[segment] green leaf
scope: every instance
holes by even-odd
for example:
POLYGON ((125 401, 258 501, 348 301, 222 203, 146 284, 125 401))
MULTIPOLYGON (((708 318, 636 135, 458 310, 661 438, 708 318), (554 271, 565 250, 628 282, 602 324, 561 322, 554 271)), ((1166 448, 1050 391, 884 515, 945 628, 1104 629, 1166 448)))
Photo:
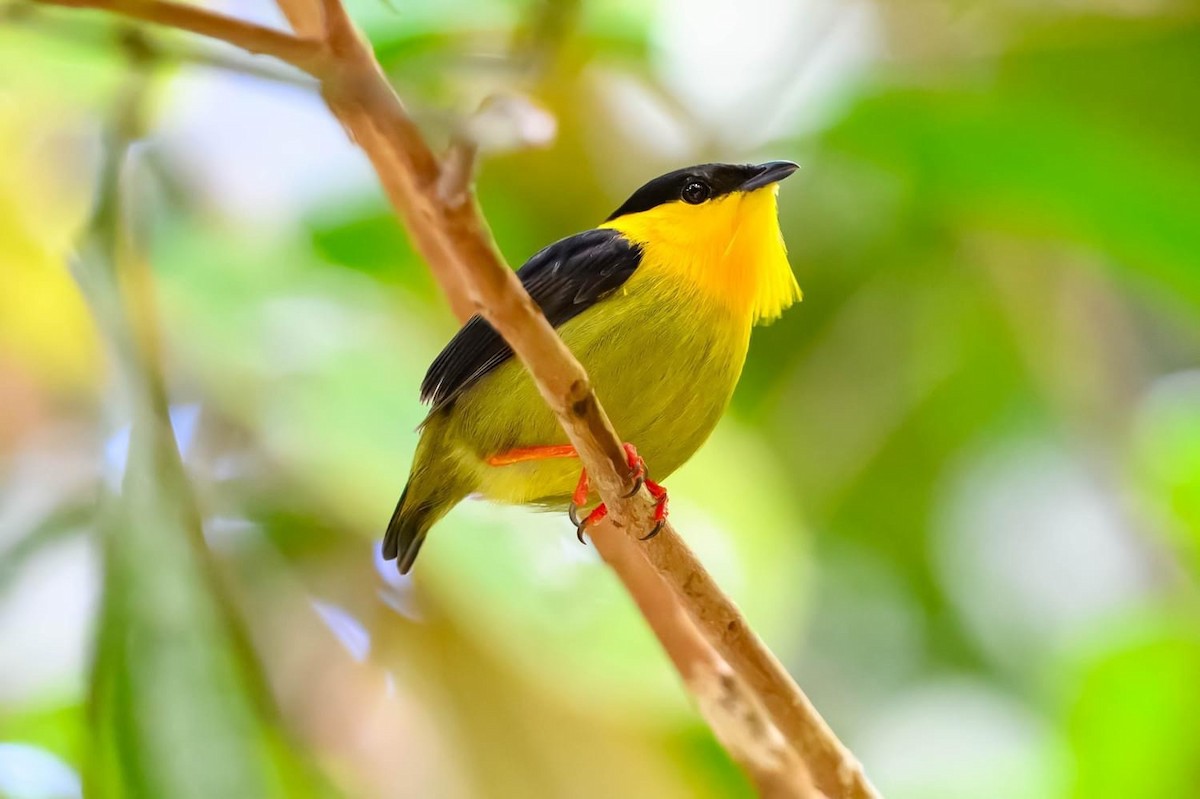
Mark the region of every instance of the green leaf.
POLYGON ((144 414, 135 420, 121 502, 109 511, 107 525, 105 597, 93 683, 93 717, 95 748, 89 783, 98 796, 156 796, 185 797, 314 795, 309 791, 295 792, 301 771, 290 758, 272 713, 262 680, 211 575, 195 509, 189 496, 168 426, 144 414))
POLYGON ((85 779, 91 797, 304 797, 330 794, 282 733, 264 680, 232 606, 214 572, 204 538, 200 513, 190 490, 170 421, 161 369, 152 277, 139 239, 146 216, 133 217, 137 161, 130 158, 107 193, 121 201, 114 214, 96 217, 93 251, 80 267, 101 327, 113 345, 131 420, 124 477, 119 496, 111 498, 102 512, 105 583, 91 691, 92 750, 85 779), (116 227, 116 235, 104 236, 102 226, 116 227), (115 241, 115 253, 104 246, 115 241))
POLYGON ((1068 709, 1066 724, 1076 763, 1076 779, 1072 796, 1082 799, 1126 799, 1134 796, 1155 799, 1195 796, 1200 785, 1200 718, 1194 710, 1200 705, 1200 636, 1193 623, 1157 623, 1152 619, 1140 619, 1131 624, 1128 635, 1111 643, 1084 663, 1079 674, 1070 675, 1079 688, 1068 709))
POLYGON ((82 703, 41 705, 16 712, 0 714, 0 740, 20 742, 40 747, 54 754, 73 766, 78 767, 82 760, 85 746, 85 715, 82 703))
POLYGON ((827 148, 864 160, 900 180, 926 217, 962 230, 997 230, 1038 239, 1055 238, 1108 254, 1107 263, 1121 275, 1144 287, 1176 293, 1194 304, 1200 303, 1200 169, 1192 147, 1178 144, 1183 131, 1197 128, 1195 108, 1200 107, 1200 83, 1180 79, 1180 64, 1193 64, 1200 49, 1200 26, 1146 30, 1140 37, 1116 39, 1110 49, 1103 38, 1086 47, 1018 52, 1008 57, 995 84, 987 82, 879 90, 860 101, 824 140, 827 148), (1157 134, 1140 109, 1170 108, 1170 135, 1157 134), (1136 71, 1128 66, 1140 57, 1136 71))

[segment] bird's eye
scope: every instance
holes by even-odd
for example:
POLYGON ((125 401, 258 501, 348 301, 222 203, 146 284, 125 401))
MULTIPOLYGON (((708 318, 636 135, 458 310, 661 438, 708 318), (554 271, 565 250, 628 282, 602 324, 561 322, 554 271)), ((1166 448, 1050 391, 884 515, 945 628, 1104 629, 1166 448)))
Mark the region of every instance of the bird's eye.
POLYGON ((701 204, 710 198, 712 192, 710 187, 705 183, 699 180, 692 180, 685 184, 681 194, 683 200, 690 204, 701 204))

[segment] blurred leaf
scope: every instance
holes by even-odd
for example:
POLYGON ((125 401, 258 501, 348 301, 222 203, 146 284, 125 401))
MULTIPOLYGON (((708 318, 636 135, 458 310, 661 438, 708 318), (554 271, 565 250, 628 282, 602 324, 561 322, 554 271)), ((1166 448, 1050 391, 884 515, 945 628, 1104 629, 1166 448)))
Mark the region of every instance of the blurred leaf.
POLYGON ((1021 40, 1012 53, 1001 58, 999 76, 1003 86, 1017 92, 1055 101, 1057 105, 1100 126, 1116 125, 1147 149, 1170 148, 1176 157, 1193 159, 1196 139, 1200 136, 1200 106, 1195 101, 1199 90, 1194 82, 1182 78, 1200 71, 1200 20, 1193 14, 1190 20, 1183 15, 1135 19, 1098 16, 1075 17, 1037 25, 1019 34, 1021 40))
POLYGON ((48 517, 41 520, 36 528, 25 533, 16 542, 0 551, 0 598, 20 574, 23 567, 27 564, 46 547, 54 545, 71 536, 81 534, 92 520, 93 506, 72 503, 54 509, 48 517))
POLYGON ((1081 665, 1081 673, 1070 677, 1079 687, 1068 710, 1067 726, 1076 761, 1076 778, 1072 796, 1082 799, 1127 799, 1134 796, 1149 799, 1176 799, 1200 792, 1200 717, 1195 713, 1200 704, 1200 635, 1192 620, 1160 624, 1150 616, 1131 621, 1121 638, 1108 634, 1113 643, 1081 665))
POLYGON ((345 203, 320 211, 312 217, 308 224, 316 252, 333 262, 385 279, 401 279, 408 283, 421 285, 431 290, 436 289, 428 271, 420 261, 403 227, 390 207, 379 199, 367 202, 345 203))
MULTIPOLYGON (((814 166, 797 177, 808 185, 792 203, 784 202, 785 227, 807 301, 770 328, 757 332, 736 408, 759 419, 770 412, 778 446, 789 462, 807 508, 832 535, 866 545, 902 571, 928 616, 933 654, 967 667, 979 666, 929 570, 930 541, 925 537, 941 483, 971 442, 1062 424, 1049 391, 1062 390, 1085 367, 1051 355, 1049 378, 1034 372, 1027 350, 1046 351, 1057 329, 1046 322, 1062 314, 1039 271, 1061 269, 1062 252, 1085 252, 1087 268, 1108 267, 1116 279, 1115 302, 1135 288, 1153 316, 1169 303, 1200 303, 1200 164, 1187 144, 1200 102, 1200 83, 1183 80, 1200 52, 1200 30, 1195 23, 1072 18, 1024 41, 996 58, 942 62, 937 70, 894 70, 850 105, 843 119, 815 138, 814 166), (1017 287, 1010 302, 999 291, 1002 281, 1017 287), (1007 251, 996 242, 1022 242, 1007 251)), ((1078 306, 1095 309, 1086 297, 1073 297, 1078 306)))
POLYGON ((413 61, 434 56, 444 56, 447 50, 460 43, 460 34, 453 34, 442 31, 410 31, 393 29, 371 34, 371 38, 376 56, 386 71, 403 71, 413 61))
POLYGON ((124 66, 121 59, 113 57, 114 46, 119 40, 122 31, 128 30, 129 23, 102 17, 94 17, 85 21, 74 11, 37 6, 23 1, 6 3, 0 14, 0 74, 21 90, 22 102, 36 100, 26 94, 27 90, 40 88, 92 108, 103 108, 123 78, 124 66), (31 35, 29 30, 37 28, 38 34, 31 35))
POLYGON ((56 755, 77 768, 83 761, 86 748, 85 709, 80 703, 30 708, 16 713, 0 713, 0 740, 19 741, 40 747, 56 755))
POLYGON ((749 798, 756 795, 753 786, 741 769, 734 764, 721 746, 706 728, 694 727, 679 734, 669 741, 667 748, 675 751, 685 767, 685 773, 697 796, 708 795, 725 799, 749 798))
POLYGON ((62 256, 84 222, 94 186, 89 161, 90 144, 78 116, 55 110, 49 103, 31 97, 28 106, 0 102, 0 151, 5 153, 4 169, 0 169, 0 351, 52 385, 76 388, 96 380, 97 346, 95 334, 78 290, 63 265, 62 256), (57 168, 48 172, 44 162, 52 159, 57 168))
POLYGON ((320 796, 309 774, 291 752, 272 714, 266 688, 240 635, 235 631, 207 561, 198 517, 190 499, 168 424, 141 414, 134 422, 122 502, 111 509, 107 524, 105 594, 93 687, 94 754, 88 783, 98 796, 320 796))
MULTIPOLYGON (((961 228, 997 229, 1037 238, 1058 236, 1114 255, 1109 263, 1137 286, 1153 278, 1164 289, 1200 304, 1200 170, 1191 150, 1147 146, 1140 117, 1110 112, 1101 120, 1085 106, 1064 102, 1079 86, 1057 77, 1086 74, 1092 86, 1127 85, 1128 77, 1105 81, 1109 54, 1103 47, 1056 50, 1052 59, 1039 52, 1009 55, 996 87, 985 83, 916 89, 892 88, 863 98, 825 138, 828 147, 859 157, 904 180, 925 214, 961 228)), ((1136 84, 1146 97, 1143 104, 1178 108, 1188 119, 1200 104, 1200 83, 1179 80, 1179 59, 1156 57, 1161 37, 1120 41, 1118 65, 1141 53, 1136 84)), ((1200 52, 1200 26, 1169 31, 1171 51, 1200 52)))
POLYGON ((1189 562, 1194 574, 1200 574, 1200 371, 1190 371, 1163 377, 1153 386, 1140 407, 1134 431, 1134 465, 1138 470, 1143 489, 1152 503, 1163 511, 1163 525, 1189 562))
MULTIPOLYGON (((230 796, 263 797, 324 796, 330 792, 282 733, 265 683, 209 559, 199 513, 189 487, 171 425, 160 368, 155 293, 141 238, 147 227, 134 198, 137 160, 129 159, 121 173, 119 206, 112 204, 118 189, 115 177, 95 224, 93 254, 82 266, 100 324, 111 340, 128 399, 132 421, 121 493, 104 511, 105 584, 92 687, 93 746, 87 776, 88 794, 102 797, 161 796, 174 798, 230 796), (115 254, 100 248, 107 241, 117 242, 115 254)), ((133 112, 138 98, 135 91, 128 96, 133 112)))

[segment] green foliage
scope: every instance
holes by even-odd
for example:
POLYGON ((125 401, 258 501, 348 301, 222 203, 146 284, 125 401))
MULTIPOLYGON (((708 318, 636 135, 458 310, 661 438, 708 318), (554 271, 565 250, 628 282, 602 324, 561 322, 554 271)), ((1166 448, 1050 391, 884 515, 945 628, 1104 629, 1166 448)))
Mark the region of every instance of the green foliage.
POLYGON ((263 698, 263 686, 207 564, 197 515, 182 480, 183 472, 168 429, 160 421, 144 417, 134 423, 121 508, 114 508, 107 523, 106 585, 92 690, 92 748, 87 793, 101 797, 148 796, 195 797, 228 796, 321 796, 306 785, 306 769, 292 756, 263 698))
POLYGON ((1069 695, 1073 701, 1065 721, 1078 769, 1072 796, 1102 799, 1134 795, 1161 797, 1192 795, 1200 783, 1200 720, 1193 711, 1200 703, 1200 635, 1193 617, 1173 620, 1153 617, 1131 620, 1124 636, 1116 636, 1081 665, 1069 695))

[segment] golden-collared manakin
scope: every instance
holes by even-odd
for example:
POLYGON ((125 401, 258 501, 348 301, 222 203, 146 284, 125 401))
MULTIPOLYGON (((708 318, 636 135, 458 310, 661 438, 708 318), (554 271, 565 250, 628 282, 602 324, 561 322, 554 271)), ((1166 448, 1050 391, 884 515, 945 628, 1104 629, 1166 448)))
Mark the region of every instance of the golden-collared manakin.
MULTIPOLYGON (((777 183, 798 168, 786 160, 756 165, 705 164, 670 172, 643 185, 600 226, 559 241, 536 253, 516 274, 585 369, 615 428, 639 449, 626 445, 631 466, 658 500, 658 519, 666 517, 666 492, 644 476, 646 463, 660 479, 671 474, 697 451, 726 409, 743 368, 752 326, 775 318, 802 295, 788 263, 777 212, 777 183)), ((388 526, 382 548, 386 559, 397 558, 400 573, 409 572, 431 525, 469 494, 477 493, 495 501, 567 509, 580 528, 604 516, 603 505, 578 524, 576 509, 594 499, 571 445, 529 376, 499 334, 479 316, 469 319, 432 363, 421 386, 421 399, 432 406, 422 426, 410 477, 388 526)))

